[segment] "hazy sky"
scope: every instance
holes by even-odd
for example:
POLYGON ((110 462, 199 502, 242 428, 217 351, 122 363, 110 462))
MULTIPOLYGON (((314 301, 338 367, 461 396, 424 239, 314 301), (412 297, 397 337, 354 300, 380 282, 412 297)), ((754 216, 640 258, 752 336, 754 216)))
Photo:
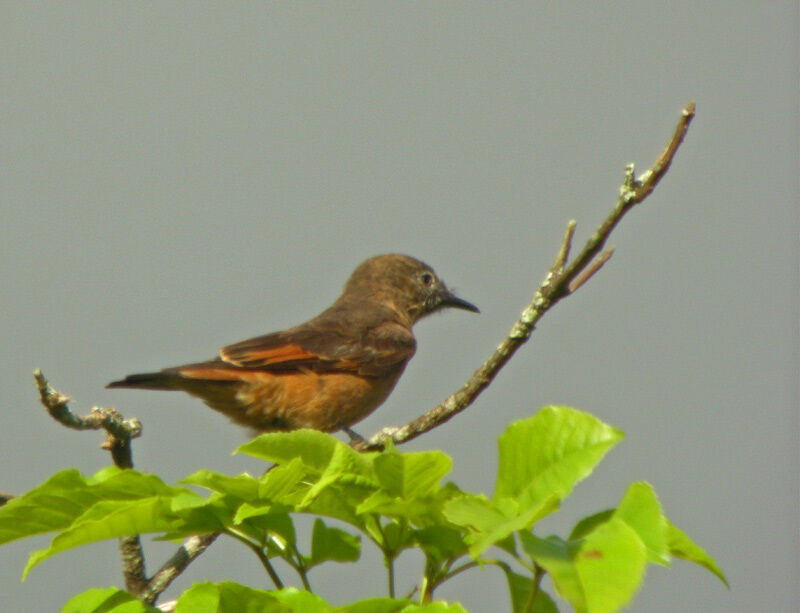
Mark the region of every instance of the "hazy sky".
MULTIPOLYGON (((626 162, 645 170, 666 142, 684 104, 695 99, 698 115, 672 169, 646 204, 626 218, 612 239, 617 254, 594 280, 547 315, 529 342, 470 410, 406 448, 441 448, 454 458, 453 479, 466 489, 492 491, 497 437, 509 423, 552 403, 579 407, 624 430, 628 437, 541 530, 565 534, 578 517, 614 505, 632 480, 652 482, 668 515, 712 554, 731 580, 731 592, 704 570, 677 560, 671 569, 651 568, 633 611, 791 611, 800 608, 798 543, 798 9, 795 2, 201 4, 197 3, 4 3, 0 21, 2 133, 0 284, 0 490, 22 493, 67 466, 91 474, 109 462, 98 433, 68 432, 38 408, 31 372, 39 366, 79 412, 107 404, 144 421, 144 434, 134 448, 136 466, 173 481, 201 467, 230 472, 259 471, 259 463, 230 453, 247 434, 187 395, 103 389, 106 382, 127 374, 211 357, 224 344, 301 322, 332 302, 355 264, 375 253, 400 251, 427 261, 482 313, 447 312, 418 325, 419 350, 388 402, 357 428, 364 434, 411 419, 456 389, 505 334, 549 267, 568 219, 578 219, 577 241, 584 240, 613 205, 626 162)), ((82 589, 121 583, 115 545, 106 542, 48 559, 19 584, 27 552, 47 545, 45 537, 15 543, 0 550, 0 594, 8 611, 52 611, 82 589)), ((233 542, 218 542, 175 584, 172 595, 196 581, 230 579, 262 588, 267 580, 253 554, 233 542)), ((319 569, 311 576, 323 597, 336 604, 371 595, 385 582, 378 556, 365 544, 366 566, 319 569)), ((507 600, 504 577, 493 568, 464 574, 437 593, 476 612, 502 610, 507 600)), ((148 569, 155 570, 174 548, 148 540, 148 569)), ((412 555, 399 563, 406 586, 421 562, 412 555)))

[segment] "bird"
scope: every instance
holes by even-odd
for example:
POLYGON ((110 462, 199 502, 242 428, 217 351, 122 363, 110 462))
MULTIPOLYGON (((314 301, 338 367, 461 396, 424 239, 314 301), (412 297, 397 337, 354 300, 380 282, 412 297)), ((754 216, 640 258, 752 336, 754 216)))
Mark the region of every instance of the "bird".
POLYGON ((456 296, 430 266, 408 255, 386 254, 372 257, 359 264, 347 281, 341 294, 331 306, 309 321, 285 330, 249 339, 226 346, 211 360, 172 367, 155 372, 128 375, 123 379, 109 383, 106 387, 154 390, 179 390, 202 399, 208 406, 255 433, 289 431, 306 428, 327 432, 344 431, 355 441, 361 438, 350 427, 368 416, 386 400, 415 352, 417 343, 411 327, 423 317, 449 307, 479 313, 477 306, 456 296))

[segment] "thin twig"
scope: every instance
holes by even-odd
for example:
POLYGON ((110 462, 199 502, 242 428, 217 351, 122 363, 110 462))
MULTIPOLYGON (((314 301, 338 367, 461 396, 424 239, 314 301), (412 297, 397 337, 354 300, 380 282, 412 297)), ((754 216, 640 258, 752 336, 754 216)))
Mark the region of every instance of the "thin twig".
POLYGON ((313 592, 308 577, 308 569, 305 565, 302 555, 294 543, 292 547, 294 554, 294 556, 298 563, 290 563, 298 574, 305 589, 310 592, 313 592))
POLYGON ((143 591, 137 595, 145 604, 152 605, 160 594, 170 585, 172 581, 180 575, 186 567, 206 549, 218 537, 219 533, 196 535, 188 538, 171 557, 152 577, 143 591))
POLYGON ((526 603, 523 609, 524 613, 531 613, 533 610, 540 586, 541 581, 545 573, 545 569, 537 564, 536 563, 532 583, 531 589, 526 603))
POLYGON ((130 449, 130 440, 140 436, 142 428, 138 419, 124 419, 118 411, 112 408, 93 407, 89 414, 83 417, 73 414, 68 407, 69 397, 52 388, 40 370, 36 369, 33 374, 40 397, 40 401, 51 416, 65 426, 76 430, 106 430, 107 438, 101 447, 110 451, 115 464, 121 468, 131 468, 133 464, 130 449))
POLYGON ((275 585, 276 589, 281 589, 284 587, 284 583, 277 574, 268 557, 262 548, 255 544, 245 538, 240 538, 236 535, 232 535, 249 547, 256 555, 275 585))
POLYGON ((383 428, 365 441, 350 443, 357 450, 372 450, 382 448, 385 441, 391 438, 396 445, 411 440, 447 421, 471 405, 530 335, 541 318, 553 305, 576 290, 597 272, 611 254, 603 255, 596 260, 608 237, 625 214, 649 195, 667 171, 685 135, 694 114, 694 103, 689 103, 684 109, 671 139, 652 167, 639 178, 635 179, 633 163, 627 166, 625 177, 616 205, 573 260, 564 267, 574 230, 573 221, 568 225, 552 269, 536 291, 531 302, 524 310, 503 341, 462 387, 438 405, 404 426, 383 428))
POLYGON ((567 225, 564 237, 563 237, 561 246, 558 252, 553 265, 550 270, 551 274, 557 274, 561 272, 565 264, 568 260, 574 234, 577 224, 576 220, 570 220, 567 225))
MULTIPOLYGON (((39 392, 41 404, 46 408, 49 414, 61 424, 70 428, 80 430, 105 430, 106 436, 101 448, 109 450, 112 460, 117 467, 124 469, 133 468, 131 440, 141 435, 141 423, 136 419, 124 419, 118 411, 112 408, 94 407, 88 415, 82 417, 72 413, 68 406, 69 397, 52 388, 40 370, 36 368, 34 375, 36 386, 39 392)), ((119 547, 122 564, 122 569, 126 590, 137 595, 146 587, 147 583, 143 550, 138 536, 128 536, 119 538, 119 547)))
POLYGON ((384 561, 387 568, 387 576, 389 595, 390 599, 395 597, 395 578, 394 557, 385 557, 384 561))
MULTIPOLYGON (((471 568, 478 566, 480 562, 474 561, 467 562, 456 568, 451 570, 442 578, 442 582, 451 578, 471 568)), ((480 563, 485 563, 482 558, 480 563)))
POLYGON ((687 132, 690 124, 695 114, 695 106, 694 102, 690 102, 683 110, 681 118, 677 124, 672 138, 654 164, 638 180, 635 195, 636 202, 640 202, 645 199, 656 186, 669 168, 675 155, 687 132))
POLYGON ((598 255, 568 286, 568 293, 573 293, 588 281, 591 277, 595 275, 610 258, 613 254, 614 250, 613 248, 609 248, 598 255))

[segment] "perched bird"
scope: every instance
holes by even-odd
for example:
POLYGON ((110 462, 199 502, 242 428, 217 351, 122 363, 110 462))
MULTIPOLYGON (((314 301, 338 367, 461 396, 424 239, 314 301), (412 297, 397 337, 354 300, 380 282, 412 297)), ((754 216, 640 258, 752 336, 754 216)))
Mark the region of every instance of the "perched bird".
POLYGON ((479 312, 477 307, 455 296, 427 264, 406 255, 390 254, 370 257, 355 269, 337 300, 327 309, 309 321, 289 329, 239 342, 222 348, 218 357, 208 361, 169 368, 153 373, 135 374, 111 383, 106 387, 157 390, 181 390, 197 397, 235 422, 261 432, 310 428, 328 432, 344 430, 352 437, 357 436, 349 427, 367 416, 386 400, 416 349, 412 326, 419 319, 442 308, 452 307, 479 312))

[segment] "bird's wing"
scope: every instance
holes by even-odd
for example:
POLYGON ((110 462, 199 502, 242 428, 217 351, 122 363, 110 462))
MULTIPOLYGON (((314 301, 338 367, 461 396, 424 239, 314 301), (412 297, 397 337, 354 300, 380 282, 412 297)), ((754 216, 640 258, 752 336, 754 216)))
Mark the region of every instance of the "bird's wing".
POLYGON ((409 329, 392 322, 387 322, 365 330, 360 334, 353 334, 352 330, 339 330, 331 327, 306 325, 293 329, 247 340, 224 347, 220 351, 220 358, 224 362, 237 367, 249 369, 261 369, 276 373, 306 370, 318 372, 349 372, 370 376, 379 376, 390 372, 405 363, 415 353, 415 340, 409 329))

